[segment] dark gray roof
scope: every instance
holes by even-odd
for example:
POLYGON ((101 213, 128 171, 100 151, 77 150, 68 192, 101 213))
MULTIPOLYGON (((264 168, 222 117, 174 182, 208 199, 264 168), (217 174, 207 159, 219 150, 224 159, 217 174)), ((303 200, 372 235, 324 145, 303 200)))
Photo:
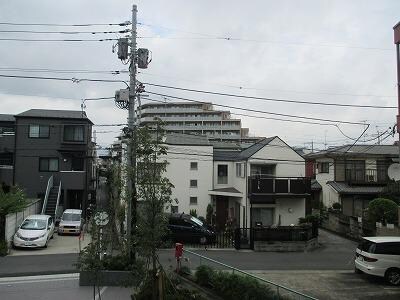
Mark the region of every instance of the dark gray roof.
POLYGON ((322 186, 320 185, 316 179, 312 179, 311 182, 311 190, 316 191, 322 190, 322 186))
POLYGON ((384 187, 380 186, 351 186, 344 182, 343 182, 330 181, 326 183, 329 185, 334 189, 340 194, 377 194, 381 193, 384 187))
POLYGON ((0 121, 5 122, 15 122, 15 119, 13 115, 7 114, 0 114, 0 121))
POLYGON ((46 118, 67 119, 83 119, 87 121, 91 122, 87 117, 86 113, 81 111, 61 110, 53 110, 35 109, 31 109, 15 116, 16 118, 22 117, 46 118))
POLYGON ((237 193, 241 194, 242 193, 235 188, 233 187, 227 187, 229 188, 224 188, 214 189, 210 191, 219 192, 233 193, 237 193))
POLYGON ((210 144, 206 136, 202 135, 192 135, 176 133, 167 133, 166 136, 166 144, 175 145, 210 145, 210 144))
POLYGON ((272 140, 276 138, 276 136, 272 137, 263 139, 246 148, 241 151, 233 151, 235 150, 228 151, 214 150, 214 160, 217 161, 234 161, 245 160, 251 157, 265 146, 269 144, 272 140))
POLYGON ((398 156, 399 152, 398 146, 392 145, 356 145, 351 147, 351 145, 344 145, 346 146, 341 146, 318 152, 305 155, 306 158, 312 158, 327 157, 331 156, 331 157, 343 155, 350 156, 367 156, 376 155, 385 156, 383 155, 390 156, 398 156))

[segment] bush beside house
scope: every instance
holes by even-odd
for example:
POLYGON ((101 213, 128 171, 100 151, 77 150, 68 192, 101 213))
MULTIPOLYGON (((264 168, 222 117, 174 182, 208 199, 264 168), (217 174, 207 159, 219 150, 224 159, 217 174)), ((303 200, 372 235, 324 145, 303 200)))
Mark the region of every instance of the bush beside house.
POLYGON ((368 213, 369 217, 372 222, 380 222, 383 224, 391 223, 392 224, 398 222, 398 205, 393 201, 389 199, 383 198, 376 198, 369 203, 368 208, 368 213))

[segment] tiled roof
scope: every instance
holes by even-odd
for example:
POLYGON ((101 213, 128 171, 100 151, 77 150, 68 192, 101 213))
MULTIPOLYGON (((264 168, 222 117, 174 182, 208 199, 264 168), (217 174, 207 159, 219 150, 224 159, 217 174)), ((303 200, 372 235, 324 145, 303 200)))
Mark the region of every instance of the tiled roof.
POLYGON ((343 182, 330 181, 326 183, 331 186, 334 189, 340 194, 378 194, 382 192, 383 188, 382 186, 351 186, 344 182, 343 182))
POLYGON ((311 190, 315 191, 322 190, 322 186, 320 185, 316 179, 312 179, 311 182, 311 190))
POLYGON ((5 122, 14 122, 15 120, 14 116, 9 114, 0 114, 0 121, 5 122))
POLYGON ((318 152, 305 155, 306 158, 315 158, 331 156, 338 156, 342 155, 351 156, 385 155, 392 156, 398 156, 399 150, 398 146, 392 145, 357 145, 353 146, 349 145, 344 145, 346 146, 341 146, 318 152))
POLYGON ((257 142, 245 149, 241 151, 228 151, 214 150, 214 160, 217 161, 236 161, 248 159, 265 146, 269 144, 272 140, 276 138, 276 135, 275 137, 265 138, 257 142))
POLYGON ((62 110, 53 110, 35 109, 31 109, 27 111, 26 111, 15 116, 16 117, 24 117, 45 118, 67 119, 83 119, 87 121, 91 122, 88 118, 85 112, 80 111, 62 110))

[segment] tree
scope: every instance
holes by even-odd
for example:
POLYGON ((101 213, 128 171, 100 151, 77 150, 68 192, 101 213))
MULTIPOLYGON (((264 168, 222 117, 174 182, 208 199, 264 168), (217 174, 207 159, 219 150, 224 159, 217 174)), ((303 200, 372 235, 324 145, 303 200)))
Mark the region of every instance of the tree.
POLYGON ((167 207, 171 204, 172 200, 171 195, 173 186, 170 182, 163 174, 166 170, 167 164, 165 157, 167 150, 166 146, 162 144, 164 135, 163 131, 158 123, 155 130, 151 130, 147 127, 142 127, 137 130, 136 158, 137 162, 136 173, 137 183, 136 187, 138 203, 137 224, 135 235, 136 248, 140 256, 147 258, 148 262, 148 274, 152 287, 152 299, 158 298, 158 280, 157 276, 159 264, 158 261, 157 250, 162 244, 163 237, 166 236, 168 229, 168 217, 164 212, 167 207))
MULTIPOLYGON (((19 188, 15 186, 8 189, 6 191, 0 188, 0 244, 0 248, 4 249, 3 252, 7 250, 6 246, 7 242, 5 239, 5 224, 6 216, 11 213, 15 213, 24 210, 28 206, 28 202, 23 191, 19 188)), ((4 255, 7 253, 3 253, 4 255)))
POLYGON ((389 223, 395 223, 398 219, 398 205, 393 201, 389 199, 383 198, 376 198, 369 203, 368 208, 368 212, 370 220, 374 222, 380 222, 384 224, 389 223))

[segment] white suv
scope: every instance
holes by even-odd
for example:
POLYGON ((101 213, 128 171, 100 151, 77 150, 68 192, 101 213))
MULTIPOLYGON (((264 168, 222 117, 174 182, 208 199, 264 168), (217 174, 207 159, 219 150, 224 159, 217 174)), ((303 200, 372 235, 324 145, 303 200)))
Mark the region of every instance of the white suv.
POLYGON ((81 216, 82 214, 82 210, 76 209, 66 209, 63 213, 63 214, 60 221, 58 229, 58 235, 66 234, 70 233, 71 234, 80 234, 82 229, 83 224, 81 216))
POLYGON ((363 272, 372 275, 383 277, 392 285, 400 285, 400 237, 386 237, 383 236, 379 237, 364 237, 363 239, 356 249, 355 266, 355 272, 363 272))

